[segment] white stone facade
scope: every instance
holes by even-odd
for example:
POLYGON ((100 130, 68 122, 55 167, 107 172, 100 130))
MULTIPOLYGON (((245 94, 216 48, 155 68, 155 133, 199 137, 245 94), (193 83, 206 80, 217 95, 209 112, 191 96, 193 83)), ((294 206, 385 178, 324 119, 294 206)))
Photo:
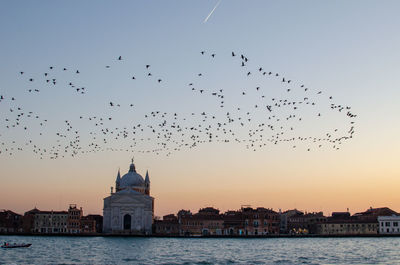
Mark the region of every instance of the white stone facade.
POLYGON ((150 189, 150 183, 148 175, 146 173, 146 186, 140 175, 136 173, 136 172, 133 162, 130 167, 130 171, 121 178, 119 172, 116 181, 116 192, 105 198, 104 197, 103 220, 103 233, 122 234, 129 234, 150 235, 152 231, 153 218, 154 214, 154 198, 149 195, 150 189), (132 177, 137 175, 140 182, 132 181, 132 177), (125 185, 120 185, 122 183, 125 185))
POLYGON ((400 216, 392 215, 394 216, 380 216, 378 217, 379 227, 379 233, 382 234, 400 234, 400 216))

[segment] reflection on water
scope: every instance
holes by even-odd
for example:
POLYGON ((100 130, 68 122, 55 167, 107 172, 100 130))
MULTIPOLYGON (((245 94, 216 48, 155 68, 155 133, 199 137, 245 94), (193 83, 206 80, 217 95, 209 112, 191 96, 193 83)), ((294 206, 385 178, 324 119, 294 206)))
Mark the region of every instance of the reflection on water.
POLYGON ((0 236, 0 242, 7 241, 13 243, 29 242, 33 244, 30 248, 10 249, 0 249, 0 264, 400 264, 400 238, 289 238, 237 239, 169 238, 126 238, 94 237, 48 237, 0 236))

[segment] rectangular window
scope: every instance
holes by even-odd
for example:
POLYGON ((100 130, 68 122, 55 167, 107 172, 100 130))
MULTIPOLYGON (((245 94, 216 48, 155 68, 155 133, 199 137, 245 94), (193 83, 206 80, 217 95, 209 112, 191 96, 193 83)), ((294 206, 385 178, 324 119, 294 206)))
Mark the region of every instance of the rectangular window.
POLYGON ((390 226, 390 222, 386 222, 385 225, 386 226, 390 226))
POLYGON ((393 226, 396 227, 398 227, 398 222, 393 222, 393 226))

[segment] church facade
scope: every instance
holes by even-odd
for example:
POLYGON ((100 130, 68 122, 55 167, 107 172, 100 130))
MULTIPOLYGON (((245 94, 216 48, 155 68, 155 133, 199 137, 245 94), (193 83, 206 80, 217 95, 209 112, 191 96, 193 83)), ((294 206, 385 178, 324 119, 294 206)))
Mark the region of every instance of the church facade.
POLYGON ((117 176, 115 186, 115 193, 111 187, 111 195, 105 198, 104 197, 103 220, 103 233, 116 234, 126 234, 149 235, 151 234, 154 214, 154 198, 150 196, 150 180, 148 172, 146 172, 145 180, 141 175, 136 172, 136 169, 132 159, 128 173, 127 173, 121 177, 119 169, 117 176))

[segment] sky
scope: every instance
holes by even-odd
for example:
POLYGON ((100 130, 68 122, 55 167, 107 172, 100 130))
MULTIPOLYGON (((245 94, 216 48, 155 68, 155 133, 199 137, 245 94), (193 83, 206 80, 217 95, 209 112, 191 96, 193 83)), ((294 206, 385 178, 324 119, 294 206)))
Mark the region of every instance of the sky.
MULTIPOLYGON (((102 214, 103 198, 109 195, 119 168, 124 175, 133 156, 137 171, 144 176, 149 171, 151 183, 151 194, 155 199, 155 215, 162 216, 183 209, 197 210, 208 205, 224 211, 247 205, 285 210, 295 208, 306 211, 322 211, 328 215, 333 211, 359 212, 371 207, 387 207, 400 212, 399 120, 400 70, 399 1, 248 1, 222 0, 207 22, 203 22, 218 1, 10 1, 0 1, 0 94, 6 98, 0 105, 0 168, 0 209, 9 209, 22 213, 35 207, 44 210, 65 210, 70 203, 82 206, 85 214, 102 214), (333 97, 335 103, 351 107, 351 111, 356 114, 353 137, 342 144, 339 149, 309 147, 301 144, 295 149, 289 144, 271 144, 254 151, 242 144, 217 142, 205 143, 194 148, 175 151, 168 155, 140 151, 153 148, 155 142, 149 141, 133 148, 128 139, 110 142, 110 146, 124 151, 107 150, 54 159, 38 156, 29 145, 9 156, 5 150, 25 143, 31 139, 49 150, 59 138, 56 133, 66 129, 65 119, 81 132, 83 145, 89 145, 93 123, 78 116, 114 117, 109 126, 122 128, 146 121, 144 116, 152 111, 178 113, 189 124, 194 121, 191 112, 213 114, 219 117, 239 106, 250 109, 258 98, 254 90, 244 97, 239 92, 246 88, 261 85, 268 97, 279 97, 283 95, 280 79, 247 78, 239 64, 240 60, 231 56, 232 50, 249 58, 248 67, 255 71, 260 66, 293 81, 293 86, 302 84, 333 97), (44 129, 32 121, 27 129, 7 129, 10 108, 15 110, 20 105, 48 121, 44 129), (214 90, 223 89, 226 94, 226 109, 221 109, 213 97, 193 92, 187 87, 191 81, 214 90), (87 89, 84 95, 77 94, 66 84, 70 81, 87 89), (45 82, 44 71, 57 78, 57 86, 49 86, 45 82), (148 63, 154 77, 146 78, 148 63), (109 102, 120 103, 121 107, 110 108, 109 102), (199 78, 198 73, 204 73, 204 79, 199 78), (38 88, 38 93, 26 91, 38 88)), ((348 117, 335 115, 329 109, 330 100, 319 98, 313 93, 324 119, 317 119, 304 109, 305 121, 297 133, 303 135, 320 136, 326 128, 348 130, 348 117)), ((232 126, 237 135, 245 134, 243 128, 232 126)), ((297 89, 290 97, 298 98, 303 96, 297 89)), ((253 118, 261 119, 261 114, 254 114, 253 118)))

